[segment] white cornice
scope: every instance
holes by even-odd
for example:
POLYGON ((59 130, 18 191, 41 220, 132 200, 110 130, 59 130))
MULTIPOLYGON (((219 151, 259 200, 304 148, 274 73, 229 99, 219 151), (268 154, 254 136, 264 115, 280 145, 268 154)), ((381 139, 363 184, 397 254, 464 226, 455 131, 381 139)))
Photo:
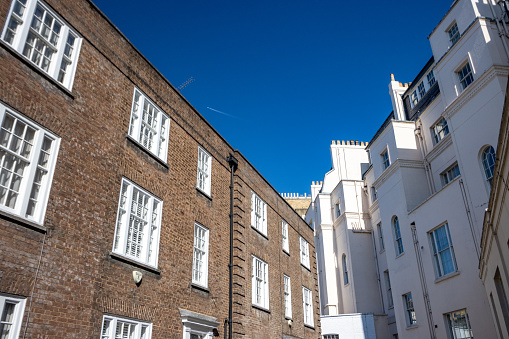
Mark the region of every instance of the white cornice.
POLYGON ((419 168, 424 169, 424 165, 423 161, 412 160, 400 159, 399 158, 394 162, 376 179, 374 183, 375 189, 377 189, 386 181, 400 168, 419 168))
POLYGON ((315 236, 319 236, 324 230, 331 230, 333 229, 332 225, 328 224, 321 224, 317 226, 315 230, 315 236))
POLYGON ((435 144, 433 148, 426 156, 426 160, 429 162, 433 161, 433 160, 452 144, 452 139, 451 134, 450 132, 447 136, 442 139, 439 143, 435 144))
POLYGON ((375 200, 371 206, 370 206, 368 210, 371 216, 376 210, 380 209, 379 208, 379 204, 378 200, 379 199, 375 200))

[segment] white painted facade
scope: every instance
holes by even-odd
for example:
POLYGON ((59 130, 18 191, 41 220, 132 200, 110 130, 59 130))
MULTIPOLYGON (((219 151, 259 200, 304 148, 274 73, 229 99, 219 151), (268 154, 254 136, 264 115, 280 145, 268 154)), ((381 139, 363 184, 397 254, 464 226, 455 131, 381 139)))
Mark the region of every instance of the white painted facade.
MULTIPOLYGON (((504 28, 494 18, 502 18, 502 10, 493 0, 457 0, 428 38, 434 55, 410 85, 403 85, 390 76, 389 93, 393 106, 393 112, 368 144, 331 143, 332 168, 322 180, 311 186, 312 203, 305 218, 314 227, 318 266, 321 314, 327 316, 361 313, 373 315, 377 338, 497 338, 498 333, 483 283, 479 278, 480 247, 484 215, 490 192, 490 184, 486 179, 481 155, 488 145, 496 148, 509 71, 509 40, 498 31, 504 28), (388 278, 393 302, 390 301, 388 278)), ((322 333, 329 334, 333 330, 327 326, 331 319, 322 322, 322 333)), ((347 334, 339 338, 351 338, 347 334)))
POLYGON ((497 155, 493 175, 490 199, 484 217, 483 232, 481 240, 481 256, 479 264, 480 271, 479 275, 483 282, 496 326, 500 338, 509 338, 509 304, 508 300, 509 290, 509 226, 509 200, 507 196, 509 176, 509 104, 506 100, 503 113, 497 147, 497 155))

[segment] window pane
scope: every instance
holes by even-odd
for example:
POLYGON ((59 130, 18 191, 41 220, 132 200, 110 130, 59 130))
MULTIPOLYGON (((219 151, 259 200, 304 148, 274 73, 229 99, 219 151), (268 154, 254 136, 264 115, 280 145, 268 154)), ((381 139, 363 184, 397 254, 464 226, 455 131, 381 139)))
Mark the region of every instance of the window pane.
POLYGON ((129 130, 129 135, 139 143, 143 147, 164 161, 166 161, 167 154, 168 130, 169 118, 145 96, 137 89, 135 88, 134 96, 133 100, 129 130))

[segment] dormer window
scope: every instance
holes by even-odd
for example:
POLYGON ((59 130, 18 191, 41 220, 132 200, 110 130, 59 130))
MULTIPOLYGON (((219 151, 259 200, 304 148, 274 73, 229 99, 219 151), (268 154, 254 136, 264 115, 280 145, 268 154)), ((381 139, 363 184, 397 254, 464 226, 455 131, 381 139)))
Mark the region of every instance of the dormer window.
POLYGON ((422 81, 418 86, 419 97, 421 98, 425 95, 426 91, 424 85, 424 84, 422 81))
POLYGON ((434 84, 436 80, 435 79, 433 70, 431 70, 427 75, 427 79, 429 88, 431 88, 433 84, 434 84))
POLYGON ((412 106, 415 106, 417 104, 419 99, 418 98, 417 92, 415 89, 411 95, 411 98, 412 106))
POLYGON ((455 44, 459 39, 460 37, 460 35, 456 21, 447 31, 451 44, 451 46, 455 44))

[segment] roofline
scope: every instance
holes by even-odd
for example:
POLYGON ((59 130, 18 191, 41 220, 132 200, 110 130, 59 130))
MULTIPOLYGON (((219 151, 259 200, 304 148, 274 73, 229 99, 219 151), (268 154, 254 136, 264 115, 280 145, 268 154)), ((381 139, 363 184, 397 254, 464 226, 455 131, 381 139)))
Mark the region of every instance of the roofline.
POLYGON ((310 229, 314 231, 311 226, 306 223, 304 219, 294 210, 286 200, 282 198, 280 194, 268 181, 247 159, 238 149, 234 149, 231 145, 199 112, 170 82, 137 48, 134 45, 106 15, 90 0, 85 0, 90 4, 117 32, 120 36, 126 40, 126 41, 141 58, 164 80, 187 105, 206 123, 231 150, 233 154, 233 152, 237 154, 243 158, 251 167, 268 185, 275 192, 277 196, 287 204, 294 212, 310 229))
POLYGON ((433 34, 443 21, 448 14, 450 13, 457 3, 459 3, 460 0, 454 0, 454 1, 451 5, 450 9, 447 12, 442 18, 432 31, 428 36, 427 38, 429 39, 432 34, 433 34))
POLYGON ((407 95, 407 93, 410 93, 412 89, 413 89, 416 87, 417 83, 417 81, 421 79, 427 72, 428 70, 434 62, 434 56, 432 55, 431 57, 425 65, 417 75, 414 79, 411 84, 408 88, 403 94, 403 97, 407 95))
MULTIPOLYGON (((126 40, 126 41, 141 58, 164 80, 175 92, 208 126, 230 147, 232 151, 236 151, 234 148, 199 112, 171 83, 133 44, 121 31, 91 0, 86 0, 91 6, 93 8, 115 29, 120 36, 126 40)), ((95 45, 93 46, 98 49, 95 45)))

